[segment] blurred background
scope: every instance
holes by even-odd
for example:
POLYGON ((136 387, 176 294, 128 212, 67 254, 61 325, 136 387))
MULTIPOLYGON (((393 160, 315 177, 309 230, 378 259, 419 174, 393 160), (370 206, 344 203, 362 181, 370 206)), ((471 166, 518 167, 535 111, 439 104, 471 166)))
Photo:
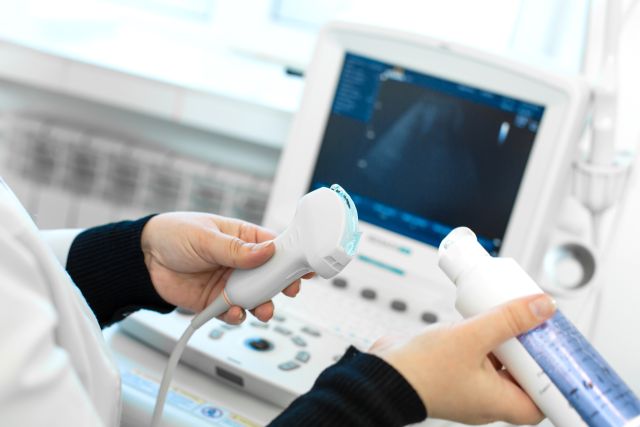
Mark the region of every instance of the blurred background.
MULTIPOLYGON (((29 0, 21 1, 0 0, 0 173, 18 194, 41 227, 78 227, 165 210, 190 209, 210 211, 260 222, 281 148, 302 93, 305 73, 319 29, 328 21, 340 17, 431 35, 444 41, 453 41, 557 72, 593 78, 599 64, 597 40, 601 39, 600 0, 510 0, 394 1, 333 0, 320 2, 296 0, 29 0)), ((638 82, 624 82, 640 70, 627 40, 633 40, 640 27, 635 11, 629 6, 622 38, 621 87, 637 89, 638 82)), ((635 148, 636 121, 628 119, 640 101, 622 91, 619 144, 635 148)))

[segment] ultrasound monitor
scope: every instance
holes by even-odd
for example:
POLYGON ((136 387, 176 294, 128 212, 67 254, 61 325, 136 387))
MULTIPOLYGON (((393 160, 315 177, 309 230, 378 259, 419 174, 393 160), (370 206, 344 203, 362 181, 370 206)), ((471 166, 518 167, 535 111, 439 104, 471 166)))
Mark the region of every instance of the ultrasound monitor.
POLYGON ((336 23, 323 31, 310 69, 302 103, 285 148, 266 213, 265 225, 278 228, 289 220, 299 196, 318 187, 338 183, 348 191, 356 203, 363 228, 362 257, 408 275, 436 270, 435 253, 440 241, 455 227, 466 226, 474 230, 483 246, 492 254, 513 256, 529 270, 535 269, 557 206, 565 193, 570 164, 583 121, 587 92, 578 84, 478 52, 423 37, 349 23, 336 23))
POLYGON ((408 69, 366 57, 346 53, 311 182, 310 190, 336 182, 348 188, 358 208, 360 219, 436 247, 453 228, 464 225, 472 228, 488 251, 498 254, 544 111, 544 106, 408 69))

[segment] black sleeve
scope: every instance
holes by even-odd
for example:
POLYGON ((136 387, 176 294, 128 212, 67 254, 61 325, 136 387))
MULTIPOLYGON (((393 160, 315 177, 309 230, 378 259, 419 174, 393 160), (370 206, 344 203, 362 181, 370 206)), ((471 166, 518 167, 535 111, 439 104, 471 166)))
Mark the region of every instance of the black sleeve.
POLYGON ((135 221, 124 221, 87 229, 78 235, 74 240, 69 251, 66 269, 93 311, 101 327, 105 327, 124 318, 128 314, 142 307, 162 312, 168 312, 175 308, 160 297, 153 286, 145 264, 141 244, 141 234, 145 225, 153 216, 149 216, 135 221))
POLYGON ((355 427, 385 427, 402 426, 423 421, 427 415, 426 408, 412 386, 394 368, 378 357, 361 352, 351 347, 338 363, 325 370, 318 378, 310 391, 297 399, 281 414, 270 423, 271 427, 292 426, 321 427, 350 426, 355 427))

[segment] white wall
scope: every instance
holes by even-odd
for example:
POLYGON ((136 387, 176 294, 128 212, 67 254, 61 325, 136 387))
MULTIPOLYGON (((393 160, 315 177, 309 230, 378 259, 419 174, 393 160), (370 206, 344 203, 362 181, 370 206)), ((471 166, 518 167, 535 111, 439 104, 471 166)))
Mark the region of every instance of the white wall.
MULTIPOLYGON (((601 314, 595 336, 595 344, 614 367, 636 393, 640 394, 640 184, 638 173, 640 166, 640 159, 636 159, 634 173, 629 186, 621 215, 602 266, 601 275, 604 287, 601 314)), ((618 143, 620 147, 637 149, 640 135, 640 46, 640 6, 631 15, 622 35, 620 57, 620 102, 618 132, 618 143)))
MULTIPOLYGON (((637 394, 640 394, 640 190, 637 177, 631 183, 617 229, 614 235, 612 243, 604 261, 601 272, 602 285, 604 286, 601 311, 595 336, 594 343, 606 358, 637 394)), ((636 161, 635 169, 640 167, 640 161, 636 161)))

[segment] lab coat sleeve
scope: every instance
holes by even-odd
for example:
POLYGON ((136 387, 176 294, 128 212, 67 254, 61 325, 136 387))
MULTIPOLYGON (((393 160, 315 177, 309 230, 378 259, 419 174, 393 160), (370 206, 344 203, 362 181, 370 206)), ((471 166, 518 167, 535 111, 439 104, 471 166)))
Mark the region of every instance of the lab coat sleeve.
POLYGON ((56 312, 50 301, 45 298, 47 290, 46 280, 35 256, 18 238, 4 230, 0 229, 0 253, 2 257, 0 264, 0 311, 2 315, 0 325, 0 353, 2 361, 0 365, 0 417, 2 426, 99 426, 101 422, 76 373, 65 350, 56 345, 55 330, 58 321, 56 312))
POLYGON ((40 230, 40 237, 44 240, 51 249, 62 266, 65 266, 67 262, 69 251, 74 240, 83 230, 81 229, 61 229, 57 230, 40 230))

